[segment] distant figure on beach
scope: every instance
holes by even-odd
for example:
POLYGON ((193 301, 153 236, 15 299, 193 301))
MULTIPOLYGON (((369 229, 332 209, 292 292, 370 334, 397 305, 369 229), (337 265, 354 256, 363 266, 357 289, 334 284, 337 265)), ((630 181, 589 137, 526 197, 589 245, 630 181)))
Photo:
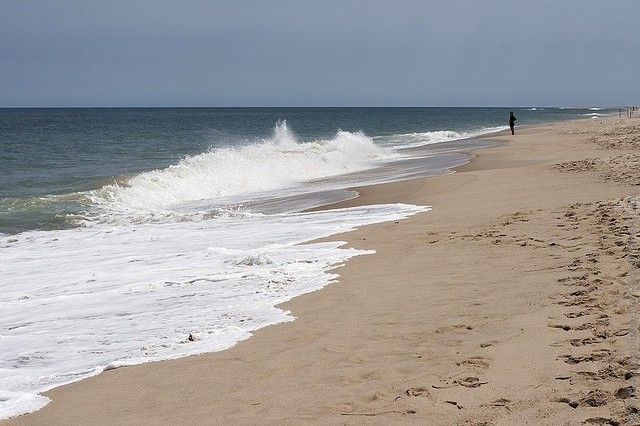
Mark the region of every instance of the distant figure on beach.
POLYGON ((516 119, 513 112, 511 110, 509 120, 509 126, 511 130, 512 135, 514 135, 514 127, 516 119))

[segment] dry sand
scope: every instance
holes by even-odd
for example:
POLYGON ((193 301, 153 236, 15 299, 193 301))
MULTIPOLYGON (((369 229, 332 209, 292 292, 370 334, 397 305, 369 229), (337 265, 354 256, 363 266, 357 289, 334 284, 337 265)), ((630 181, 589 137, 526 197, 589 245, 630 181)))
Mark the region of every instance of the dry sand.
POLYGON ((379 424, 472 425, 495 424, 634 424, 635 392, 636 301, 637 251, 633 236, 640 226, 630 206, 640 178, 640 119, 608 118, 560 123, 517 130, 517 134, 492 137, 505 143, 476 153, 478 157, 452 175, 360 188, 360 198, 333 207, 361 204, 400 202, 432 206, 433 210, 402 221, 364 227, 352 233, 333 237, 359 248, 375 249, 377 254, 354 258, 339 270, 340 282, 285 304, 298 319, 294 322, 265 328, 228 351, 119 369, 46 393, 54 401, 36 413, 2 422, 2 426, 32 424, 61 425, 118 424, 379 424))

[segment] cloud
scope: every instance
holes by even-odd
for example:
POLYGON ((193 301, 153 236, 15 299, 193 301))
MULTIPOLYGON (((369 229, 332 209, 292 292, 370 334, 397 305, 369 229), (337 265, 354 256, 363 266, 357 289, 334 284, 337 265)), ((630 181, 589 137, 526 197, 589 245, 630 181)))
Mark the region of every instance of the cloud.
POLYGON ((165 1, 58 1, 10 0, 0 21, 0 94, 0 106, 93 105, 507 105, 519 104, 622 103, 638 98, 639 90, 633 82, 640 60, 635 53, 635 18, 640 14, 640 1, 601 2, 569 0, 520 3, 493 0, 440 2, 408 1, 388 2, 367 0, 337 1, 191 1, 184 3, 165 1), (615 71, 618 83, 600 89, 606 79, 612 79, 615 71))

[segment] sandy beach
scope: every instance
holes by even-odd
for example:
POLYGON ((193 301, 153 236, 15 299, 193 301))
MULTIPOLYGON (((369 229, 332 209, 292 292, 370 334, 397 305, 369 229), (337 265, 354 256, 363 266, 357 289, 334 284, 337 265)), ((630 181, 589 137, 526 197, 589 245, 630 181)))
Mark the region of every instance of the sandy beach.
POLYGON ((432 210, 404 220, 369 226, 331 238, 361 249, 374 249, 377 254, 357 257, 338 269, 340 282, 285 303, 297 320, 259 330, 249 339, 224 352, 118 369, 45 393, 53 401, 38 412, 1 422, 2 426, 16 425, 303 424, 341 425, 362 424, 487 425, 636 424, 636 396, 637 296, 637 234, 640 223, 632 208, 640 179, 640 118, 608 117, 516 129, 515 137, 505 133, 489 138, 499 145, 476 152, 473 160, 450 175, 359 188, 360 197, 330 208, 382 203, 403 203, 431 206, 432 210))

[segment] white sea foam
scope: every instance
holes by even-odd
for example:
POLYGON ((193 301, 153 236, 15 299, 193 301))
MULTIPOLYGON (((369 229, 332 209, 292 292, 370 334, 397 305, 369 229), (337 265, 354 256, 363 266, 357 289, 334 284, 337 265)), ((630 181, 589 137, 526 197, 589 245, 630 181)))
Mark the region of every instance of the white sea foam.
POLYGON ((359 171, 372 167, 375 162, 390 156, 390 151, 377 146, 372 139, 361 133, 338 132, 333 139, 310 142, 299 142, 287 127, 286 122, 280 122, 276 127, 273 137, 259 143, 237 147, 228 147, 213 149, 208 152, 184 159, 177 164, 164 169, 142 173, 128 180, 125 185, 112 184, 88 194, 92 202, 100 205, 112 212, 116 210, 132 213, 143 211, 167 212, 182 203, 243 195, 288 188, 307 181, 359 171))
POLYGON ((497 127, 487 127, 473 131, 463 132, 448 130, 425 132, 419 132, 403 134, 397 134, 389 136, 383 136, 374 138, 375 142, 384 146, 392 146, 396 149, 400 149, 409 148, 439 143, 476 137, 483 135, 489 134, 508 129, 508 126, 499 126, 497 127))
POLYGON ((250 336, 251 332, 267 325, 294 320, 291 314, 275 306, 297 295, 319 289, 336 279, 328 270, 352 257, 371 252, 352 249, 341 249, 339 242, 299 245, 305 241, 349 230, 365 224, 399 219, 428 209, 410 205, 380 205, 322 212, 266 216, 260 215, 220 216, 207 220, 120 225, 101 224, 62 231, 30 232, 0 238, 0 387, 0 419, 35 410, 49 401, 38 394, 48 389, 95 375, 110 368, 225 349, 250 336))

